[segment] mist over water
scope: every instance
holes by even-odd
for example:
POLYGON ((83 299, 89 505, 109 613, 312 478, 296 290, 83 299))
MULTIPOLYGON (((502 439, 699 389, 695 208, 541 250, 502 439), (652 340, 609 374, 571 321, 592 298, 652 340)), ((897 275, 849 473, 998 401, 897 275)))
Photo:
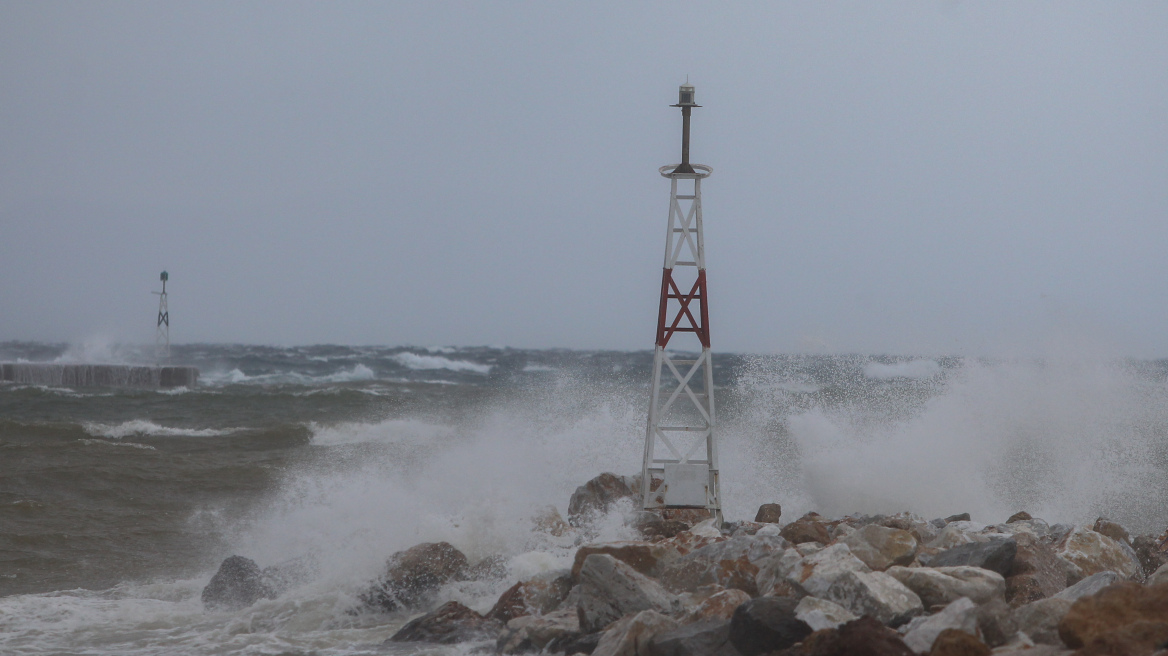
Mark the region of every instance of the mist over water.
MULTIPOLYGON (((484 612, 514 580, 570 565, 576 540, 532 531, 532 517, 550 505, 565 513, 573 489, 604 470, 629 475, 641 467, 651 353, 319 346, 298 348, 201 345, 175 349, 203 368, 203 386, 189 390, 59 389, 0 385, 0 558, 0 650, 30 653, 235 653, 372 653, 410 617, 351 613, 359 594, 394 552, 424 541, 448 540, 474 560, 502 555, 510 573, 503 581, 451 583, 441 594, 484 612), (307 558, 316 572, 308 583, 236 613, 203 611, 198 596, 222 558, 238 553, 266 565, 307 558)), ((966 512, 982 523, 999 522, 1020 509, 1053 522, 1089 522, 1103 514, 1138 533, 1164 530, 1168 432, 1165 363, 1082 358, 999 361, 855 356, 726 356, 716 356, 723 502, 727 519, 750 519, 761 502, 780 502, 787 521, 813 509, 822 514, 915 512, 928 518, 966 512)), ((599 519, 589 540, 632 537, 619 511, 599 519)), ((8 345, 0 359, 61 357, 46 345, 8 345)))

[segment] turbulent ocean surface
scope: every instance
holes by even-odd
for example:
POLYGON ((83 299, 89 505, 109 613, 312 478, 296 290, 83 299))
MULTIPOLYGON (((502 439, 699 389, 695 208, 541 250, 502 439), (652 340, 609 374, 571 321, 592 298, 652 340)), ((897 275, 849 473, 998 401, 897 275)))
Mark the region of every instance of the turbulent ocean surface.
MULTIPOLYGON (((192 389, 59 388, 0 383, 0 654, 293 654, 460 653, 469 647, 381 646, 411 616, 357 612, 359 595, 393 552, 424 541, 449 540, 474 560, 501 554, 509 576, 496 582, 451 583, 441 594, 484 612, 514 580, 571 564, 574 541, 532 531, 531 517, 550 504, 564 514, 572 490, 601 471, 639 472, 652 353, 481 348, 300 347, 191 345, 175 347, 172 362, 200 367, 201 385, 192 389), (199 595, 224 556, 247 555, 262 567, 308 557, 316 566, 311 579, 273 599, 236 612, 204 611, 199 595)), ((788 520, 812 509, 827 515, 911 511, 929 518, 970 511, 975 521, 993 524, 1022 509, 1053 522, 1085 522, 1104 514, 1138 532, 1163 531, 1168 519, 1168 363, 1080 358, 1002 361, 854 356, 753 356, 715 355, 724 505, 728 519, 752 519, 758 503, 780 502, 788 520)), ((2 343, 0 361, 151 362, 146 352, 131 348, 2 343)), ((600 540, 629 536, 618 512, 591 529, 600 540)))

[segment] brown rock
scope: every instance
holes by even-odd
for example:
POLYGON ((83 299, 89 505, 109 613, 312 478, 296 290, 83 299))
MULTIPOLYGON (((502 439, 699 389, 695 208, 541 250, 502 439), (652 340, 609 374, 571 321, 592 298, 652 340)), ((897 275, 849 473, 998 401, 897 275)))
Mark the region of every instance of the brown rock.
POLYGON ((753 597, 759 594, 756 579, 759 569, 759 562, 768 557, 782 552, 790 545, 780 537, 752 536, 744 535, 713 543, 678 558, 661 571, 660 579, 663 585, 676 592, 696 590, 700 586, 714 584, 743 591, 753 597))
POLYGON ((1011 516, 1006 522, 1007 524, 1012 523, 1018 521, 1026 521, 1034 519, 1030 514, 1024 511, 1021 511, 1011 516))
POLYGON ((423 543, 404 551, 395 553, 387 562, 387 572, 361 598, 366 604, 388 611, 404 606, 409 607, 420 603, 443 584, 461 574, 467 567, 467 559, 458 549, 445 542, 423 543))
POLYGON ((767 503, 761 505, 756 513, 755 522, 764 523, 779 523, 781 515, 781 506, 777 503, 767 503))
POLYGON ((449 644, 485 638, 497 632, 502 625, 487 619, 456 601, 450 601, 435 610, 409 622, 386 642, 423 642, 449 644))
POLYGON ((930 656, 990 656, 992 652, 991 648, 975 637, 959 629, 950 628, 942 631, 935 640, 930 651, 930 656))
POLYGON ((825 629, 814 633, 806 638, 803 643, 803 651, 809 656, 915 656, 914 652, 903 642, 898 634, 870 616, 865 616, 860 619, 848 622, 836 629, 825 629))
POLYGON ((825 545, 831 542, 828 526, 817 513, 809 513, 803 517, 783 527, 779 534, 792 543, 797 544, 809 542, 817 542, 825 545))
POLYGON ((636 499, 640 491, 636 480, 632 477, 619 476, 613 473, 605 472, 577 488, 570 498, 568 513, 569 522, 574 526, 586 521, 589 517, 608 512, 615 504, 623 499, 636 499))
POLYGON ((1108 587, 1094 595, 1081 598, 1073 604, 1059 624, 1059 636, 1069 648, 1089 647, 1082 653, 1103 654, 1148 654, 1168 642, 1168 586, 1146 587, 1126 580, 1108 587), (1126 651, 1114 651, 1121 648, 1126 651))
POLYGON ((1161 549, 1157 542, 1156 538, 1150 535, 1140 535, 1132 540, 1132 546, 1138 558, 1146 576, 1149 576, 1165 564, 1168 564, 1168 553, 1161 549))
POLYGON ((1093 526, 1093 530, 1117 541, 1126 543, 1130 545, 1130 537, 1128 532, 1122 525, 1105 519, 1106 518, 1099 517, 1093 526))
POLYGON ((1014 536, 1017 546, 1014 562, 1006 579, 1005 599, 1016 607, 1040 599, 1049 597, 1066 588, 1068 573, 1066 562, 1059 558, 1052 548, 1031 534, 1019 533, 1014 536))
POLYGON ((550 612, 566 598, 572 586, 572 579, 568 576, 544 576, 517 583, 502 594, 494 606, 484 615, 488 619, 493 619, 505 624, 512 619, 532 614, 542 614, 550 612))
POLYGON ((1064 537, 1055 547, 1056 554, 1079 568, 1085 577, 1099 572, 1110 570, 1118 573, 1127 578, 1143 580, 1143 570, 1138 560, 1126 545, 1084 526, 1078 526, 1064 537))
POLYGON ((585 559, 592 554, 607 554, 629 565, 639 572, 648 576, 658 576, 658 567, 680 555, 669 542, 645 542, 625 541, 583 545, 577 550, 572 569, 572 579, 578 579, 580 570, 585 559))
POLYGON ((839 540, 848 545, 854 555, 875 571, 883 571, 894 565, 902 566, 910 564, 915 557, 919 546, 917 539, 907 530, 887 527, 875 524, 869 524, 839 540))

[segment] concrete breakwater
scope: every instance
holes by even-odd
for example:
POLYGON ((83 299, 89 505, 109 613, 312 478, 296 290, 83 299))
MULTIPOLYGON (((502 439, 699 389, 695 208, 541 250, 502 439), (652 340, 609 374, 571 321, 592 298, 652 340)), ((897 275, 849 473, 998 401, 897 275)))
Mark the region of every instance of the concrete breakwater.
POLYGON ((144 366, 105 364, 10 363, 0 363, 0 380, 24 384, 81 387, 95 386, 116 387, 170 388, 183 386, 192 387, 197 384, 199 373, 198 368, 187 366, 144 366))

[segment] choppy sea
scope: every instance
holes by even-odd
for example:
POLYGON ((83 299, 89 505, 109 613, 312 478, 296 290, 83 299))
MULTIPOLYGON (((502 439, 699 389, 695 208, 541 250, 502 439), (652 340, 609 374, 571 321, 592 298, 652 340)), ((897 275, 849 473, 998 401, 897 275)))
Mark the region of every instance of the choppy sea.
MULTIPOLYGON (((531 531, 531 517, 550 504, 564 513, 573 489, 601 471, 630 474, 640 470, 652 352, 323 346, 186 345, 174 347, 172 361, 200 367, 201 383, 193 389, 62 388, 0 383, 0 654, 300 654, 459 653, 464 647, 380 646, 411 616, 353 612, 363 587, 383 570, 388 555, 423 541, 450 540, 472 560, 502 555, 511 574, 500 582, 451 583, 441 595, 485 611, 513 581, 570 564, 574 541, 531 531), (242 611, 205 611, 199 595, 224 556, 247 555, 262 567, 308 556, 317 564, 312 580, 242 611)), ((1002 360, 927 357, 715 355, 723 502, 728 519, 752 519, 758 503, 779 502, 790 520, 811 509, 826 515, 910 511, 929 518, 969 511, 981 523, 996 523, 1020 509, 1053 522, 1087 522, 1104 515, 1137 532, 1161 532, 1168 524, 1168 362, 1080 358, 1002 360)), ((0 361, 150 362, 144 349, 0 342, 0 361)), ((592 527, 599 540, 628 536, 619 516, 592 527)))

